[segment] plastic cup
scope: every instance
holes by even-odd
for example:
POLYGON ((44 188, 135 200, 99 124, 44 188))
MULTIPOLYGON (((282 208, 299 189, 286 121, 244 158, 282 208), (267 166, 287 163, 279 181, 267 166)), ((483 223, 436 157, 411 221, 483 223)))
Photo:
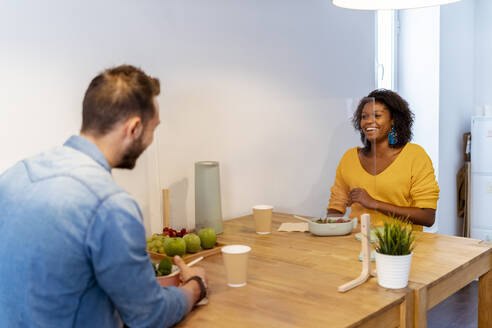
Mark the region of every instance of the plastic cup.
POLYGON ((273 206, 267 205, 258 205, 253 207, 253 217, 254 215, 256 233, 261 234, 267 234, 271 233, 271 225, 273 206))
POLYGON ((227 246, 223 246, 221 250, 226 271, 227 279, 227 285, 231 287, 244 287, 247 283, 247 277, 248 255, 251 250, 250 246, 242 245, 231 245, 227 246))

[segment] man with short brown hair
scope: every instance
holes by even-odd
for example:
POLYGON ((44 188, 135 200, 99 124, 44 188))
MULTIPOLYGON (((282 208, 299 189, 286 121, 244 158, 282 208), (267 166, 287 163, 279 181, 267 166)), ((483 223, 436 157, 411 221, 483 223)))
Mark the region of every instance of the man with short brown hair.
POLYGON ((133 168, 139 155, 152 143, 154 129, 160 124, 158 105, 155 98, 160 92, 159 81, 133 66, 125 65, 106 70, 91 81, 83 101, 83 122, 80 136, 71 136, 63 146, 19 162, 0 176, 0 314, 0 327, 120 327, 119 316, 129 327, 167 327, 176 324, 206 293, 205 271, 201 268, 188 268, 178 256, 174 261, 182 269, 183 286, 162 288, 157 282, 146 249, 145 231, 142 222, 142 214, 136 201, 112 180, 111 168, 133 168))

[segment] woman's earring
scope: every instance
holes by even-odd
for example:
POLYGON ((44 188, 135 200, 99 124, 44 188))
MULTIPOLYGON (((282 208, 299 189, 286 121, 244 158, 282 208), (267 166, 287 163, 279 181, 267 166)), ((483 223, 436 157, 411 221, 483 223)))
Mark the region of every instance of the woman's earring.
POLYGON ((388 141, 390 145, 394 145, 398 142, 397 133, 393 125, 390 132, 389 131, 388 137, 388 141))

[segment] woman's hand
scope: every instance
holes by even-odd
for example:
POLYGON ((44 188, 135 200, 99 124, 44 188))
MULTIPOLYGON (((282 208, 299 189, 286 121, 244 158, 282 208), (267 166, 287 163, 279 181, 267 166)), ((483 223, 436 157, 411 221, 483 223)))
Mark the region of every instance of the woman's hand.
POLYGON ((341 217, 345 214, 344 213, 334 209, 332 209, 331 208, 327 210, 327 214, 326 217, 341 217))
POLYGON ((359 188, 355 188, 349 191, 349 204, 356 203, 358 203, 368 209, 376 209, 377 205, 377 201, 370 196, 365 189, 359 188))
POLYGON ((433 225, 435 221, 435 210, 430 208, 402 207, 376 200, 369 195, 365 189, 359 188, 354 188, 349 193, 349 206, 356 202, 368 209, 376 210, 388 216, 396 216, 408 218, 412 223, 429 227, 433 225))

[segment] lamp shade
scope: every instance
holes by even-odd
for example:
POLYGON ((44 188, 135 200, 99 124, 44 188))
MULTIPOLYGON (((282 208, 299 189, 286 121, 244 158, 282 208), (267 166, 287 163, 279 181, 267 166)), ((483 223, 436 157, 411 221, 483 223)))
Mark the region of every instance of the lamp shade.
POLYGON ((332 0, 332 3, 336 6, 344 8, 352 9, 367 10, 390 10, 407 9, 427 7, 442 5, 460 1, 461 0, 332 0))

